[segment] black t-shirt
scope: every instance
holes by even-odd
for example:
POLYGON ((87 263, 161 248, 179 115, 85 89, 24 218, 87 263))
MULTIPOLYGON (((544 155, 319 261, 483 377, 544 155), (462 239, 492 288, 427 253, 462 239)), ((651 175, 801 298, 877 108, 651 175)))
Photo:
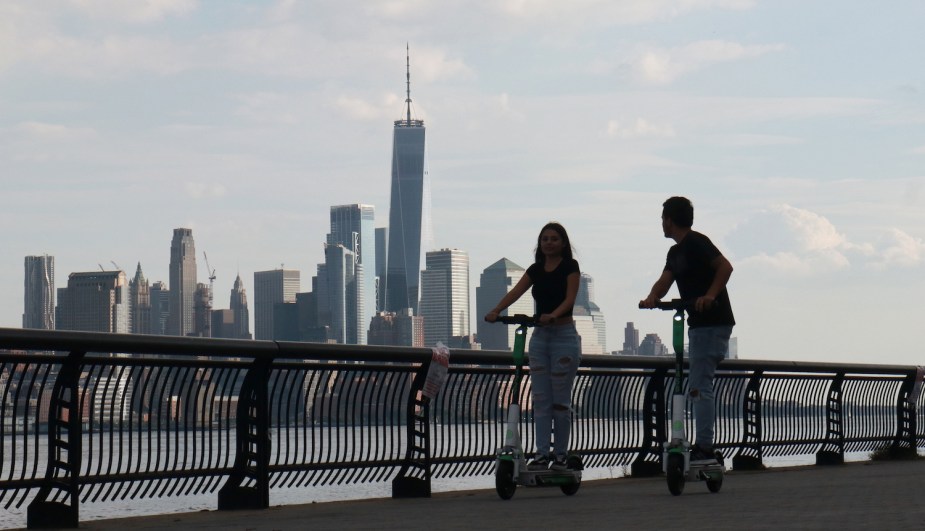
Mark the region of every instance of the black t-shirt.
MULTIPOLYGON (((571 274, 580 272, 577 260, 563 258, 557 267, 551 272, 546 272, 542 263, 534 263, 527 269, 526 273, 532 282, 532 294, 535 301, 535 311, 539 315, 552 313, 566 298, 567 288, 567 277, 571 274)), ((561 317, 572 317, 572 308, 569 308, 561 317)))
MULTIPOLYGON (((708 237, 695 231, 691 231, 681 241, 670 248, 667 255, 665 270, 670 272, 677 283, 681 299, 693 301, 707 293, 713 281, 715 272, 709 263, 722 254, 708 237)), ((698 312, 692 309, 689 311, 688 324, 691 328, 710 326, 733 326, 735 322, 727 290, 725 286, 718 295, 712 308, 703 312, 698 312)))

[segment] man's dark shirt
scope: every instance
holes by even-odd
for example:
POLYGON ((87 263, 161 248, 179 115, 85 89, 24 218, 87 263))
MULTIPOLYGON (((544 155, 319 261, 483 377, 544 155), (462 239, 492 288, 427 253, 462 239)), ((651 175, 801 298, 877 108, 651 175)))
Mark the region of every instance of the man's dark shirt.
MULTIPOLYGON (((677 283, 681 299, 693 301, 706 294, 713 282, 715 272, 710 264, 716 257, 721 256, 720 252, 707 236, 691 230, 681 241, 670 248, 667 255, 665 270, 670 272, 677 283)), ((712 308, 702 313, 692 309, 689 311, 688 326, 692 328, 710 326, 733 326, 735 322, 727 290, 725 286, 718 295, 712 308)))

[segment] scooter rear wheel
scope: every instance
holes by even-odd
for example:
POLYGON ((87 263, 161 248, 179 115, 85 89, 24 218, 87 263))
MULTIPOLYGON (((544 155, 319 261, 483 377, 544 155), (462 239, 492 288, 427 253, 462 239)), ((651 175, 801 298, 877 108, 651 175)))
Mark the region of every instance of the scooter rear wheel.
POLYGON ((568 496, 571 496, 577 493, 580 487, 580 480, 574 483, 561 485, 560 487, 563 493, 568 496))
POLYGON ((516 491, 517 485, 513 478, 514 467, 514 463, 506 460, 498 460, 496 468, 496 490, 500 498, 507 500, 512 498, 516 491))
POLYGON ((685 483, 684 464, 684 456, 676 453, 669 453, 668 458, 666 472, 668 488, 671 494, 676 496, 680 495, 683 491, 685 483))
MULTIPOLYGON (((576 454, 568 455, 567 461, 567 465, 570 470, 579 471, 583 469, 583 463, 581 457, 576 454)), ((568 496, 571 496, 577 493, 580 487, 581 481, 579 477, 575 483, 561 485, 560 487, 563 493, 568 496)))
POLYGON ((719 477, 715 479, 710 479, 706 480, 706 482, 708 489, 711 493, 718 493, 722 487, 723 481, 723 476, 719 474, 719 477))

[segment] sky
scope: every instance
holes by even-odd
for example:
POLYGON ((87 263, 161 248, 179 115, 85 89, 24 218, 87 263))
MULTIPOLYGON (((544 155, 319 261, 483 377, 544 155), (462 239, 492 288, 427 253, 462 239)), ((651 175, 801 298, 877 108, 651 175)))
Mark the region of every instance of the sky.
POLYGON ((253 272, 282 267, 301 270, 303 292, 322 259, 330 205, 375 204, 378 227, 388 223, 392 122, 404 116, 406 47, 410 47, 412 115, 425 121, 435 245, 469 252, 473 305, 480 272, 503 257, 529 266, 540 227, 554 219, 567 227, 582 270, 594 278, 594 297, 608 323, 608 350, 621 350, 627 321, 670 344, 671 324, 668 313, 636 309, 660 273, 671 241, 661 235, 660 206, 667 197, 684 194, 695 206, 694 229, 709 236, 736 268, 729 283, 740 359, 925 365, 915 318, 925 291, 925 48, 925 4, 917 0, 887 2, 758 0, 398 0, 361 2, 186 0, 2 0, 0 12, 0 327, 22 326, 24 256, 48 253, 55 257, 56 287, 65 287, 69 272, 122 268, 132 275, 139 261, 148 280, 168 282, 169 247, 174 227, 193 228, 200 282, 207 278, 203 250, 215 272, 215 308, 227 308, 234 279, 240 273, 253 305, 253 272))

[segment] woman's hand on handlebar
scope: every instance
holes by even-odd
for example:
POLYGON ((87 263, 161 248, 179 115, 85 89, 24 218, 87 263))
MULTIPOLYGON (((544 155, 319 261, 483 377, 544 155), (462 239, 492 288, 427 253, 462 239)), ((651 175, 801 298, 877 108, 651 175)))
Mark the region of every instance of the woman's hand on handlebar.
POLYGON ((650 309, 655 308, 660 301, 652 296, 650 296, 645 299, 639 301, 639 309, 650 309))
POLYGON ((556 318, 550 314, 541 314, 538 319, 538 322, 541 326, 553 324, 556 320, 556 318))
POLYGON ((493 310, 489 312, 483 317, 486 322, 493 323, 496 321, 499 316, 499 312, 493 310))

